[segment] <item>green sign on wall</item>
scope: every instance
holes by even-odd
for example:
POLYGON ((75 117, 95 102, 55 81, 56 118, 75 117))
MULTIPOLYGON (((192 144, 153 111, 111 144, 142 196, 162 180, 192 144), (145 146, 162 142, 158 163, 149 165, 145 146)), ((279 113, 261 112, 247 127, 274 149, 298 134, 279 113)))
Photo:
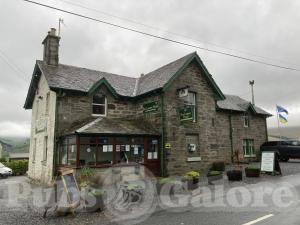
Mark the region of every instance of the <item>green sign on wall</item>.
POLYGON ((188 107, 186 106, 184 107, 179 110, 180 116, 180 121, 193 121, 194 119, 193 107, 188 107))
POLYGON ((158 111, 159 106, 157 101, 152 101, 154 102, 150 102, 143 104, 144 113, 154 112, 158 111))

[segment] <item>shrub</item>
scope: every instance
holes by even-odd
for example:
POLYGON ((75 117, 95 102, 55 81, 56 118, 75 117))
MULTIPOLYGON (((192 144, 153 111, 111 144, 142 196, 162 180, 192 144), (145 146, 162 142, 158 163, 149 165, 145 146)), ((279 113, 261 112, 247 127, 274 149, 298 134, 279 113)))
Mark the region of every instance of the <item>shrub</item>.
POLYGON ((200 175, 199 172, 193 171, 189 171, 191 172, 186 173, 184 177, 184 179, 189 180, 199 179, 200 175))
POLYGON ((207 175, 208 176, 217 176, 222 174, 222 172, 220 171, 209 171, 207 175))
POLYGON ((0 162, 3 163, 7 162, 6 158, 0 158, 0 162))
POLYGON ((215 161, 217 162, 213 162, 212 165, 211 170, 214 171, 225 171, 225 163, 222 161, 215 161))
POLYGON ((28 168, 28 160, 13 160, 15 161, 5 162, 3 164, 11 169, 12 169, 13 175, 23 175, 27 172, 28 168))
POLYGON ((159 184, 164 185, 164 184, 173 183, 175 182, 175 180, 171 178, 165 177, 166 178, 162 177, 160 178, 159 179, 159 184))
POLYGON ((246 169, 251 170, 260 170, 260 167, 255 165, 250 165, 246 167, 246 169))

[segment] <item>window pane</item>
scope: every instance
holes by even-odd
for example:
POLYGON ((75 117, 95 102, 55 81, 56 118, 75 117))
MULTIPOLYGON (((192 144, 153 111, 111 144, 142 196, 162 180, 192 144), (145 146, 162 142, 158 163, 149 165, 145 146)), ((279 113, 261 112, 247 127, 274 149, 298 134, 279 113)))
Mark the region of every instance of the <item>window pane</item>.
POLYGON ((93 114, 95 114, 104 115, 105 113, 105 105, 93 105, 93 114))
POLYGON ((61 153, 60 164, 63 165, 67 165, 67 146, 65 145, 64 144, 61 148, 61 153))
POLYGON ((76 145, 69 145, 68 148, 68 165, 76 165, 77 151, 76 145))
POLYGON ((97 165, 106 164, 112 164, 113 158, 113 145, 100 145, 99 148, 98 154, 97 165))
POLYGON ((105 104, 105 96, 95 95, 93 97, 93 103, 96 104, 105 104))
POLYGON ((97 146, 95 145, 81 145, 80 148, 80 165, 84 166, 85 165, 95 165, 96 163, 96 154, 97 146))
POLYGON ((184 97, 184 103, 188 105, 195 105, 195 93, 189 92, 187 96, 184 97))

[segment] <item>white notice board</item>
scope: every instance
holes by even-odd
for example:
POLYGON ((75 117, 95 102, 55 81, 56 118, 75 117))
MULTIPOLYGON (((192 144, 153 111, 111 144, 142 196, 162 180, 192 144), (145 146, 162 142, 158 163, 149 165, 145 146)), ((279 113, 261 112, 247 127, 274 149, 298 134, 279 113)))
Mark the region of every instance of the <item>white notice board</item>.
POLYGON ((275 158, 275 152, 262 152, 261 163, 261 171, 264 172, 274 172, 275 158))

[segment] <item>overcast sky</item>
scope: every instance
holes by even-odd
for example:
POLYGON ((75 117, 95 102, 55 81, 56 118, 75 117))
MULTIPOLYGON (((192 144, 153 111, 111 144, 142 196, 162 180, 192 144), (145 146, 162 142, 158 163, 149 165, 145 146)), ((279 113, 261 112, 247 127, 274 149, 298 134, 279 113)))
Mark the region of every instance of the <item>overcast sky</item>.
MULTIPOLYGON (((58 27, 58 18, 63 17, 66 26, 62 26, 60 48, 60 62, 68 64, 136 77, 183 56, 196 50, 224 93, 238 95, 250 101, 251 97, 249 81, 255 79, 255 103, 275 115, 275 104, 283 105, 290 112, 288 126, 300 125, 300 107, 299 96, 300 72, 281 69, 229 57, 156 39, 62 13, 27 3, 20 0, 0 0, 0 100, 2 104, 0 111, 0 136, 29 136, 31 115, 31 110, 24 111, 23 107, 35 62, 35 60, 42 58, 42 41, 50 27, 58 27)), ((187 1, 177 0, 124 0, 120 1, 104 0, 73 0, 72 2, 95 10, 93 11, 66 3, 71 0, 37 0, 43 3, 52 5, 154 34, 186 42, 204 47, 265 61, 275 64, 292 67, 300 69, 300 13, 300 1, 288 0, 284 1, 280 0, 191 0, 187 1), (130 20, 160 29, 155 29, 129 22, 130 20), (99 11, 127 19, 116 19, 99 11)), ((268 119, 268 126, 276 126, 276 116, 268 119)))

